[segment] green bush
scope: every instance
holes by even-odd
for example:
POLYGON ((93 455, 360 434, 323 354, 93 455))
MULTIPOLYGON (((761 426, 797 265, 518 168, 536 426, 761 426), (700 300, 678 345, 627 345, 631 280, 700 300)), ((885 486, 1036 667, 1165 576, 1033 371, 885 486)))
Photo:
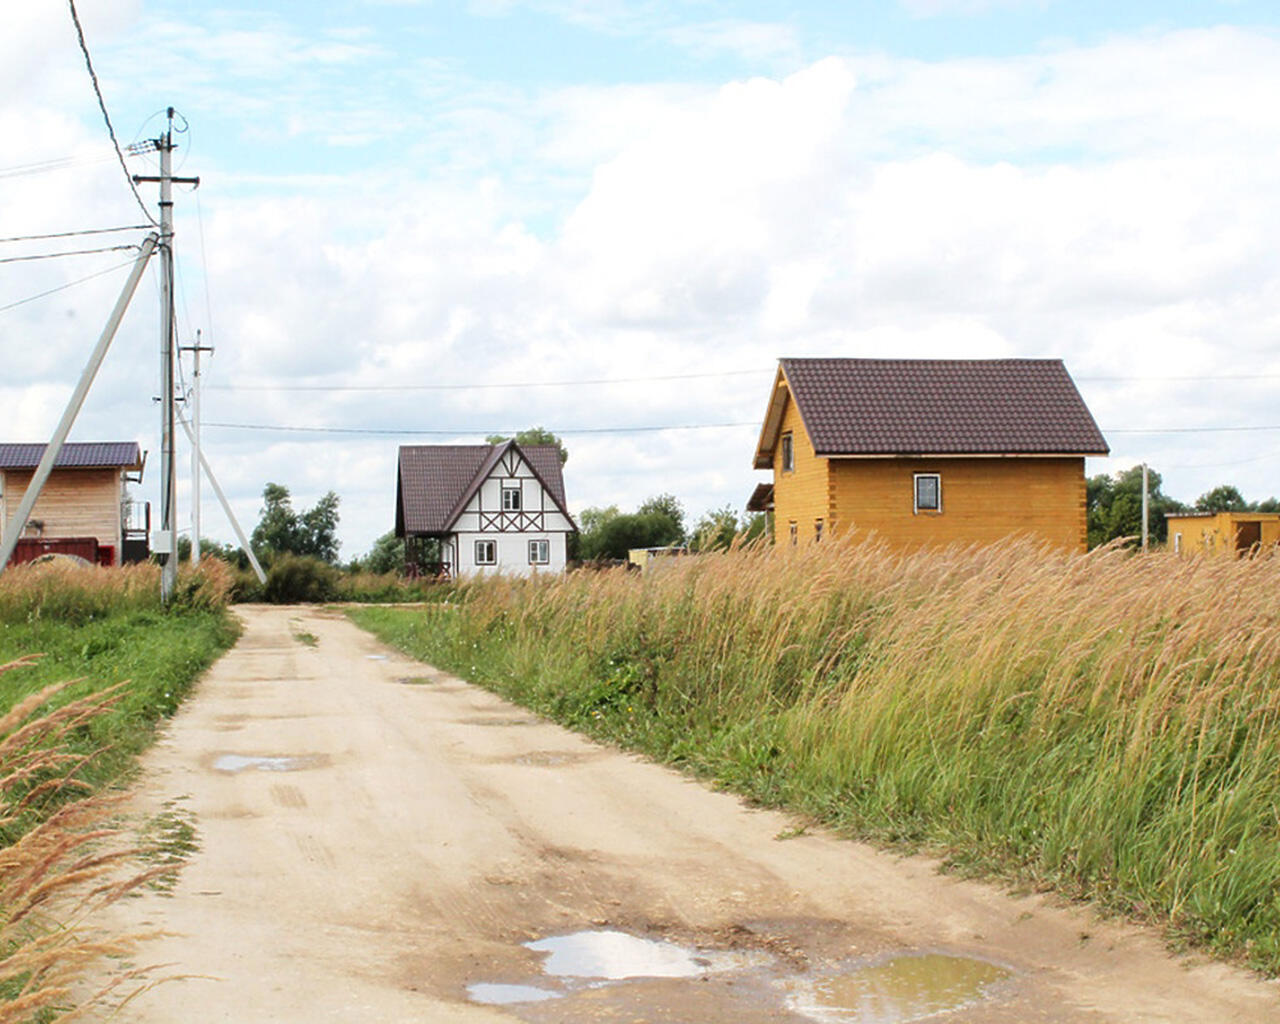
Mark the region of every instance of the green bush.
POLYGON ((279 604, 324 602, 336 599, 338 595, 339 572, 336 568, 315 558, 284 554, 276 558, 268 571, 263 596, 266 601, 279 604))

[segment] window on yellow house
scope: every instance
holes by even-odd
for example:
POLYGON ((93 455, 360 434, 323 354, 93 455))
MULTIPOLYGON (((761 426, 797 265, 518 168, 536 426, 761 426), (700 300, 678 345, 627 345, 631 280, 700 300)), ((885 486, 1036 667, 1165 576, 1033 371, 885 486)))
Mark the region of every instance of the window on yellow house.
POLYGON ((798 525, 796 521, 789 521, 789 537, 791 545, 795 546, 798 542, 798 525))
POLYGON ((932 473, 914 474, 914 513, 927 512, 939 513, 942 511, 940 474, 932 473))
POLYGON ((823 538, 824 524, 823 519, 819 518, 815 520, 814 528, 815 534, 815 543, 820 542, 823 538))
POLYGON ((781 465, 782 471, 787 472, 794 471, 794 452, 793 435, 789 432, 782 434, 781 441, 781 465))

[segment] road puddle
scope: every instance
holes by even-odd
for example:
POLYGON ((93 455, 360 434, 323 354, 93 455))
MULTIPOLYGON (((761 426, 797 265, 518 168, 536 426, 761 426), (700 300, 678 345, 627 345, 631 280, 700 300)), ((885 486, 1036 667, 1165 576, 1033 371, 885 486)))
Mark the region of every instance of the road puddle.
POLYGON ((511 1005, 521 1003, 538 1002, 558 998, 563 994, 529 985, 489 983, 475 983, 467 986, 468 995, 473 1002, 490 1005, 511 1005))
POLYGON ((693 1007, 700 1000, 719 1000, 718 1005, 751 1007, 750 1020, 757 1020, 769 1004, 788 1019, 800 1017, 822 1024, 909 1024, 926 1021, 1001 996, 1000 984, 1014 976, 1012 971, 988 961, 933 952, 906 954, 864 963, 828 964, 825 970, 796 972, 795 966, 762 949, 706 949, 609 929, 581 931, 523 943, 524 947, 543 956, 540 978, 524 984, 479 982, 466 986, 471 1002, 508 1006, 523 1019, 545 1021, 545 1010, 529 1005, 562 998, 556 1020, 594 1019, 603 1006, 634 1007, 640 985, 656 1007, 693 1007), (686 979, 709 984, 685 985, 686 979))
POLYGON ((985 999, 990 988, 1012 976, 1009 970, 982 960, 932 953, 902 956, 845 973, 816 979, 790 1000, 793 1010, 824 1024, 908 1024, 971 1005, 985 999))
POLYGON ((232 754, 225 754, 218 757, 213 763, 214 770, 229 773, 237 773, 247 770, 282 772, 301 770, 316 766, 316 758, 312 756, 255 756, 232 754))
POLYGON ((546 974, 559 977, 614 980, 645 977, 656 978, 694 977, 713 969, 712 961, 707 957, 673 943, 639 937, 620 931, 603 930, 579 932, 525 943, 526 948, 548 954, 543 969, 546 974))

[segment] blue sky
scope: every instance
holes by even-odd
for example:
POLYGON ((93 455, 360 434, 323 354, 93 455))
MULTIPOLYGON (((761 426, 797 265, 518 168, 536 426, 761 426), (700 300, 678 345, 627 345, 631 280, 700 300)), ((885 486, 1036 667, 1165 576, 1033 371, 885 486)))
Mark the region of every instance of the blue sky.
MULTIPOLYGON (((1280 11, 1260 2, 1089 3, 952 0, 835 4, 542 0, 187 5, 136 0, 77 0, 95 62, 122 143, 156 134, 168 104, 186 119, 179 160, 203 185, 177 196, 180 336, 214 341, 205 405, 209 454, 242 519, 254 522, 265 482, 285 483, 307 505, 332 486, 343 498, 343 556, 357 555, 392 524, 395 446, 403 441, 469 441, 486 432, 541 424, 567 434, 569 503, 630 507, 657 491, 674 491, 694 519, 713 507, 742 504, 758 477, 749 464, 773 365, 778 356, 1063 357, 1112 445, 1113 458, 1089 461, 1091 474, 1149 461, 1182 500, 1229 481, 1254 499, 1280 493, 1280 348, 1280 174, 1280 11)), ((64 6, 26 4, 0 45, 0 129, 11 144, 0 165, 0 236, 138 223, 139 213, 114 161, 64 6)), ((0 265, 0 307, 70 284, 55 294, 0 311, 0 340, 12 369, 0 386, 6 440, 47 438, 122 279, 122 253, 0 265)), ((155 282, 142 287, 74 436, 134 438, 156 451, 155 282)), ((229 540, 216 510, 206 511, 207 530, 229 540)))

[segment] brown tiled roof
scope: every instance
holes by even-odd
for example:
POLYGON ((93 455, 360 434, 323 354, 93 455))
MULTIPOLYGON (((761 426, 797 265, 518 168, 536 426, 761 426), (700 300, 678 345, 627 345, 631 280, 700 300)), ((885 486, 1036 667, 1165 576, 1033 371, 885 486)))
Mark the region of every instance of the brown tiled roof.
MULTIPOLYGON (((64 444, 55 463, 55 468, 120 468, 141 469, 142 459, 139 445, 135 442, 69 442, 64 444)), ((0 443, 0 470, 17 469, 36 469, 48 446, 43 443, 0 443)))
POLYGON ((1018 454, 1106 455, 1110 450, 1061 360, 903 360, 881 359, 782 359, 781 369, 817 455, 1018 454))
POLYGON ((564 514, 568 517, 559 451, 555 446, 519 446, 510 441, 495 445, 435 445, 401 446, 399 450, 396 535, 448 533, 471 498, 496 465, 508 447, 514 447, 531 467, 564 514))
POLYGON ((755 487, 745 507, 747 511, 758 512, 771 511, 774 506, 774 485, 770 483, 761 483, 755 487))

